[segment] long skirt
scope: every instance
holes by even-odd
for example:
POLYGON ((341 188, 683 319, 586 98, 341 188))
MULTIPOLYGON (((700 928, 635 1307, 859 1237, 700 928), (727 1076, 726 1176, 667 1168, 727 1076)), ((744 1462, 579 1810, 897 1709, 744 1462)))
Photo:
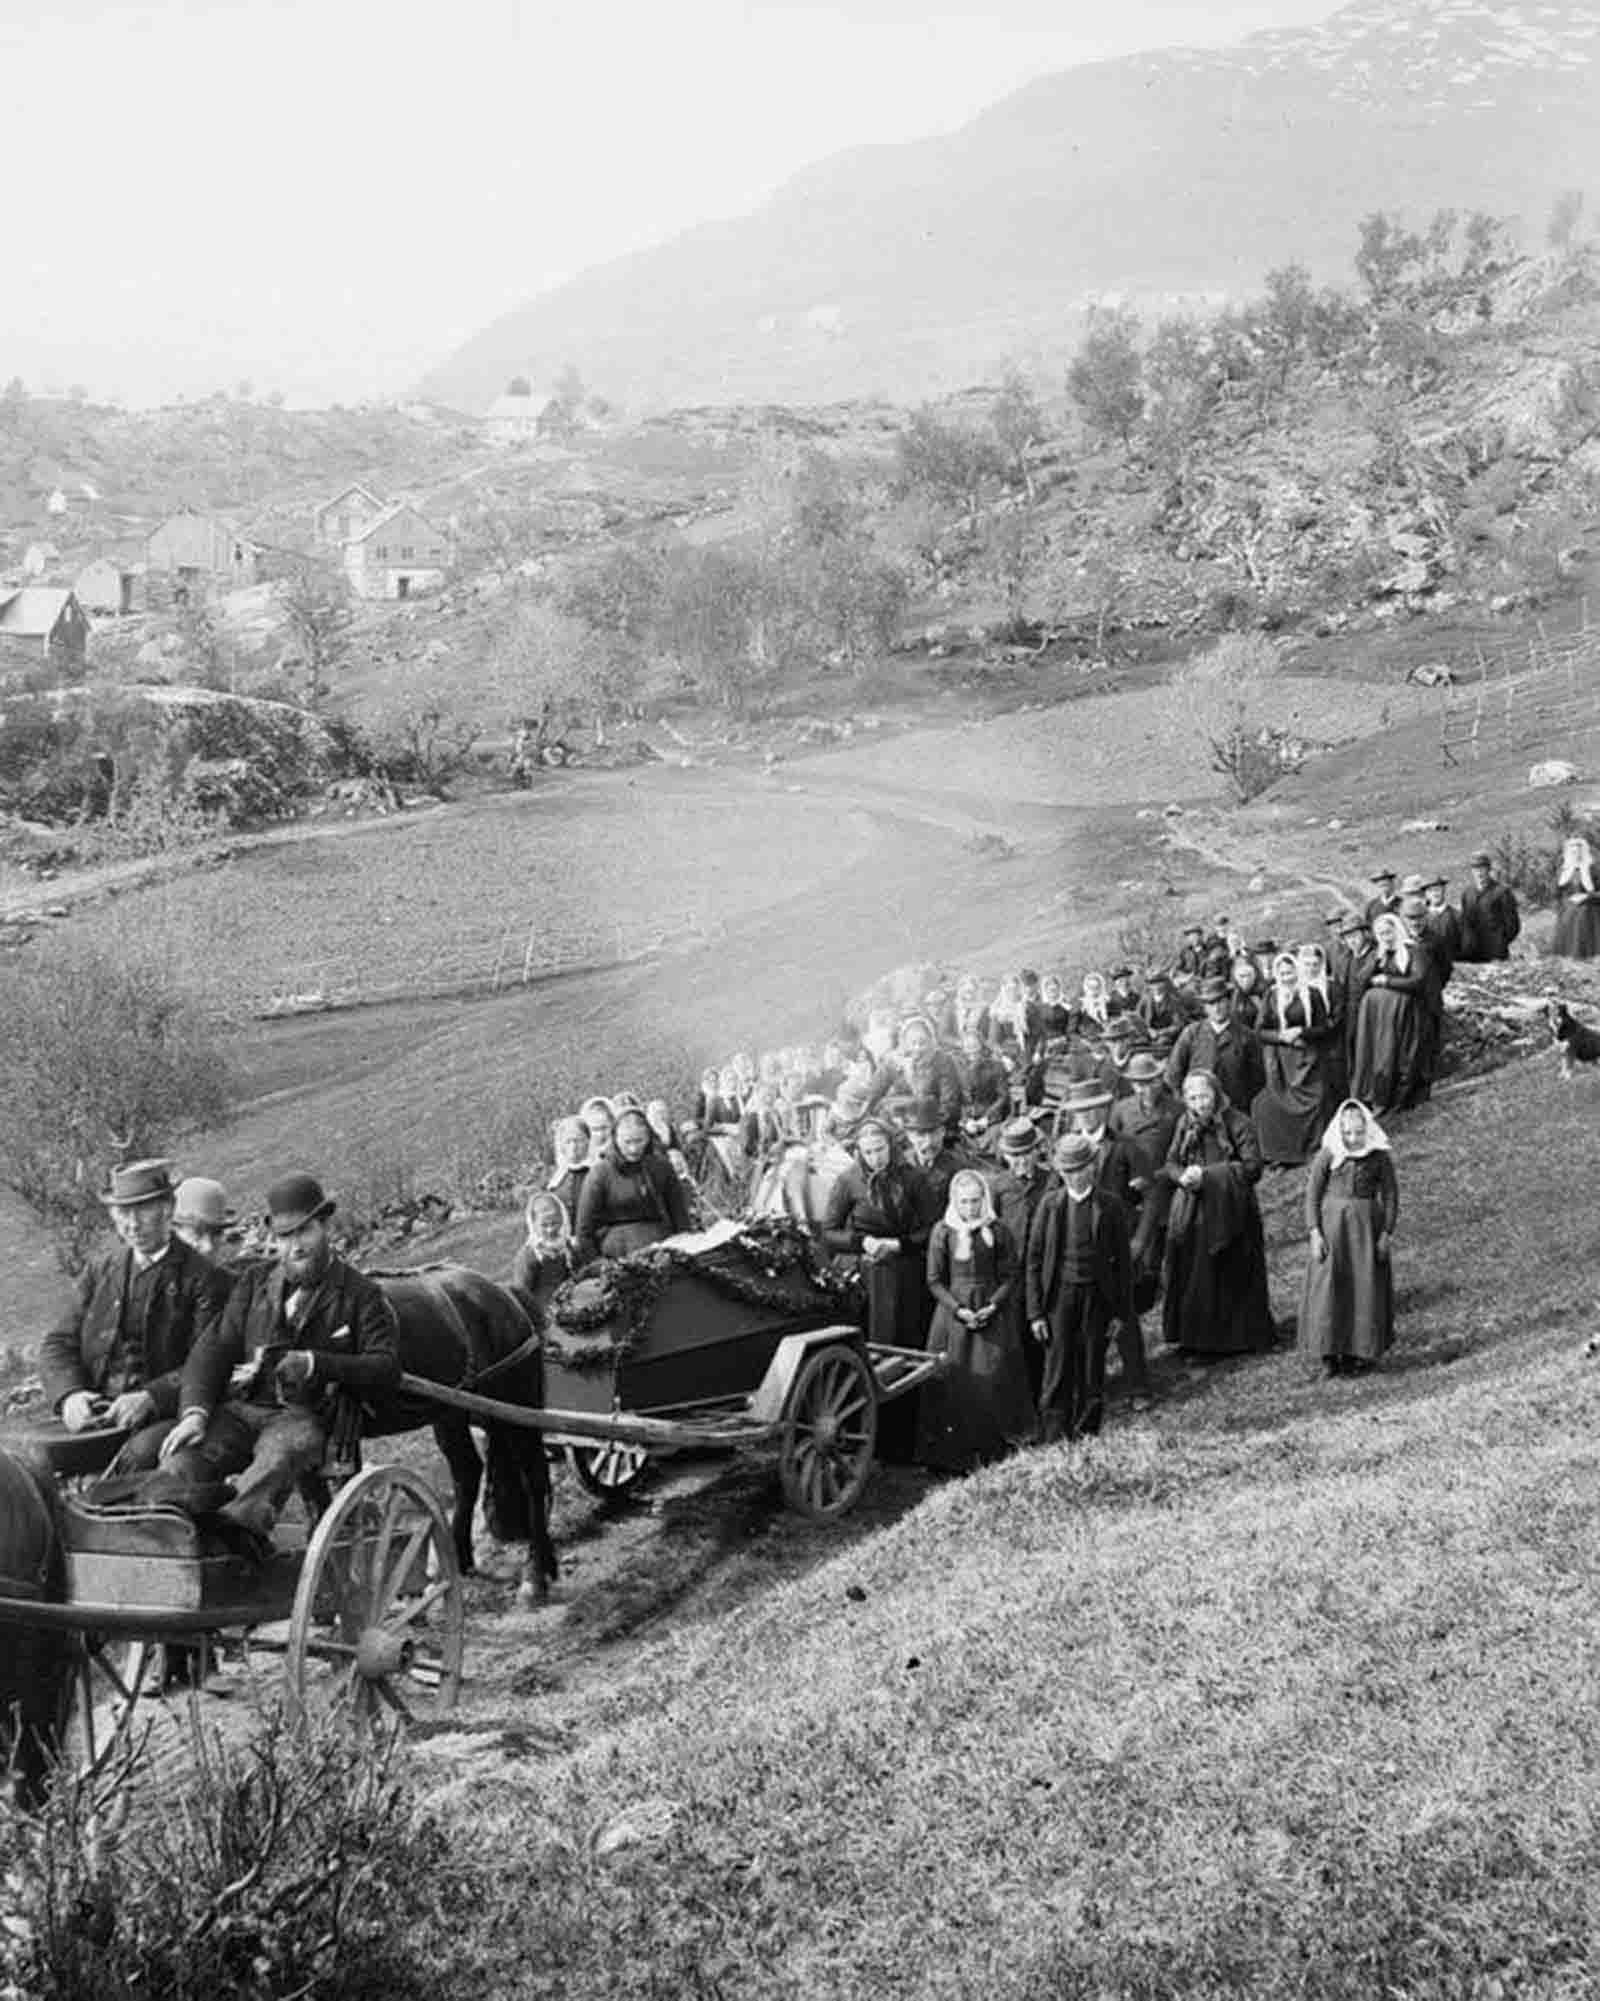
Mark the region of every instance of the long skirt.
POLYGON ((1111 1316, 1096 1287, 1064 1287, 1049 1311, 1050 1334, 1040 1394, 1040 1437, 1044 1443, 1097 1435, 1103 1420, 1106 1358, 1111 1316))
POLYGON ((1393 1280, 1390 1260, 1377 1257, 1378 1222, 1375 1203, 1369 1198, 1343 1195, 1331 1190, 1322 1201, 1322 1229, 1329 1249, 1326 1259, 1311 1257, 1306 1270, 1298 1324, 1298 1346, 1304 1355, 1323 1359, 1349 1356, 1374 1361, 1391 1347, 1394 1337, 1393 1280))
POLYGON ((1335 1105, 1321 1046, 1295 1045, 1268 1045, 1264 1052, 1267 1082, 1249 1110, 1259 1139, 1264 1162, 1277 1165, 1300 1165, 1314 1153, 1335 1105))
POLYGON ((1430 1044, 1427 1000, 1422 996, 1374 986, 1362 996, 1349 1093, 1377 1114, 1408 1107, 1425 1097, 1431 1080, 1427 1067, 1430 1044))
MULTIPOLYGON (((961 1322, 952 1309, 942 1304, 935 1309, 927 1340, 928 1352, 947 1356, 947 1372, 922 1387, 915 1457, 924 1465, 961 1472, 995 1459, 1034 1434, 1035 1414, 1016 1313, 1007 1306, 982 1328, 974 1329, 961 1322)), ((994 1287, 975 1278, 963 1278, 957 1267, 949 1291, 962 1308, 981 1308, 989 1303, 994 1287)))
POLYGON ((1577 901, 1563 900, 1558 908, 1551 948, 1552 955, 1576 959, 1600 958, 1600 901, 1577 901))
POLYGON ((1222 1355, 1259 1351, 1273 1345, 1274 1333, 1268 1296, 1264 1239, 1259 1213, 1253 1208, 1243 1231, 1216 1254, 1207 1249, 1203 1229, 1196 1221, 1181 1237, 1169 1237, 1164 1263, 1163 1334, 1168 1345, 1199 1354, 1222 1355))
MULTIPOLYGON (((922 1349, 926 1344, 929 1306, 925 1272, 925 1255, 914 1250, 883 1259, 862 1261, 867 1283, 869 1340, 906 1348, 922 1349)), ((920 1393, 914 1390, 879 1407, 876 1454, 887 1463, 906 1464, 914 1462, 920 1393)))

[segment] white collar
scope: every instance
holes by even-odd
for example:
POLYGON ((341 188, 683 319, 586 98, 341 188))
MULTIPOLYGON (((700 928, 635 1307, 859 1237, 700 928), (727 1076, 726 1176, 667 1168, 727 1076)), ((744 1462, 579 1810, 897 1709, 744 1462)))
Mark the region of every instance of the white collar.
POLYGON ((146 1255, 130 1247, 134 1271, 141 1273, 150 1269, 161 1263, 166 1257, 171 1245, 171 1238, 156 1252, 146 1255))

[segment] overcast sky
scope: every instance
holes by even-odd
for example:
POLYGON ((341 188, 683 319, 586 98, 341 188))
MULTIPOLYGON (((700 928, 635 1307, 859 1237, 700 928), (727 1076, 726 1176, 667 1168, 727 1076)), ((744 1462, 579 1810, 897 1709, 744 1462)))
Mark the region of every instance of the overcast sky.
POLYGON ((716 0, 106 0, 0 0, 0 62, 8 79, 0 155, 10 214, 0 300, 0 374, 141 400, 252 383, 316 401, 396 392, 498 312, 582 269, 706 219, 747 209, 799 167, 850 144, 911 138, 956 126, 1028 78, 1087 60, 1176 42, 1228 41, 1257 28, 1325 19, 1337 0, 839 0, 833 5, 716 0))

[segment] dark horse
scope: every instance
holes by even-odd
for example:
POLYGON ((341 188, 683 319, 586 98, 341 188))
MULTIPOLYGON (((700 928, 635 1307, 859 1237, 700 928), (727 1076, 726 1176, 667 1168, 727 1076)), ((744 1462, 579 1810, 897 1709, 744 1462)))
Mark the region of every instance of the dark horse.
MULTIPOLYGON (((77 1642, 65 1632, 17 1624, 0 1629, 0 1771, 13 1774, 20 1803, 31 1807, 41 1801, 65 1715, 77 1642)), ((54 1482, 46 1466, 0 1450, 0 1598, 58 1603, 66 1596, 66 1563, 54 1482)))
MULTIPOLYGON (((406 1374, 532 1409, 543 1407, 543 1362, 536 1325, 513 1292, 464 1265, 442 1264, 411 1271, 373 1274, 397 1315, 401 1364, 406 1374)), ((481 1486, 487 1474, 486 1515, 496 1539, 526 1545, 518 1596, 525 1602, 544 1603, 558 1568, 548 1528, 550 1479, 542 1432, 494 1421, 485 1425, 486 1467, 477 1450, 469 1417, 420 1398, 402 1397, 364 1417, 362 1435, 387 1437, 429 1424, 454 1481, 453 1535, 462 1570, 473 1570, 472 1521, 481 1486)))

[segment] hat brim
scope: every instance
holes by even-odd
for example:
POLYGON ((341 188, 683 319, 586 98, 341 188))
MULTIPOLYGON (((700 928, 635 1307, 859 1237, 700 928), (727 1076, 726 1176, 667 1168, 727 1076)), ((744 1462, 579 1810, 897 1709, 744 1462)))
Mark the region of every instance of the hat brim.
POLYGON ((326 1198, 323 1203, 298 1214, 269 1215, 267 1220, 270 1233, 275 1236, 282 1237, 293 1235, 307 1224, 324 1218, 334 1212, 336 1204, 333 1198, 326 1198))
POLYGON ((144 1206, 156 1201, 171 1200, 175 1197, 175 1188, 169 1187, 162 1189, 154 1189, 142 1194, 121 1196, 108 1191, 101 1192, 97 1198, 107 1208, 128 1208, 144 1206))
POLYGON ((214 1229, 224 1229, 235 1225, 240 1219, 237 1211, 229 1209, 220 1218, 201 1215, 192 1212, 174 1211, 173 1224, 214 1229))

